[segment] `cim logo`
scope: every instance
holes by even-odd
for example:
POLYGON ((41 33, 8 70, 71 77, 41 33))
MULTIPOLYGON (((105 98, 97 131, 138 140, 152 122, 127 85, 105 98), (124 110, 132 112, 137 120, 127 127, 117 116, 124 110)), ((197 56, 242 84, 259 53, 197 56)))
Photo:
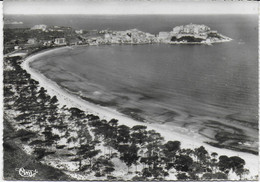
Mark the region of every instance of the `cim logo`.
POLYGON ((23 168, 23 167, 21 168, 17 168, 14 170, 18 171, 19 175, 23 177, 35 177, 35 175, 39 172, 35 169, 36 170, 29 170, 23 168))

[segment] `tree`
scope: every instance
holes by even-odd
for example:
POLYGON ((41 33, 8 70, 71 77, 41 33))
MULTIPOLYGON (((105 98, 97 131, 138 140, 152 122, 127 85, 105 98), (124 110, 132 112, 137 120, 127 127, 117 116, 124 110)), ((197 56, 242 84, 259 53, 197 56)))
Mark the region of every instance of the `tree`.
POLYGON ((241 177, 241 176, 243 173, 245 162, 243 159, 237 156, 233 156, 228 159, 230 159, 229 163, 230 167, 237 175, 241 177))
POLYGON ((9 87, 5 85, 4 88, 4 93, 3 91, 4 97, 5 98, 14 96, 15 92, 14 93, 11 89, 11 86, 9 86, 9 87))
POLYGON ((92 168, 92 170, 93 170, 97 171, 96 175, 97 177, 104 176, 105 173, 109 173, 110 174, 113 170, 114 172, 114 164, 110 161, 107 159, 103 157, 105 156, 100 156, 95 162, 92 168))
POLYGON ((166 158, 171 162, 173 162, 177 151, 181 149, 180 148, 181 143, 178 141, 168 141, 168 142, 164 144, 162 148, 163 148, 163 152, 166 158))
POLYGON ((218 173, 204 173, 202 176, 202 180, 213 180, 211 179, 216 180, 223 180, 227 179, 227 175, 226 174, 221 172, 216 172, 218 173))
POLYGON ((50 101, 50 104, 56 104, 58 101, 57 97, 55 96, 53 96, 50 101))
POLYGON ((36 120, 37 120, 36 124, 41 128, 39 129, 43 129, 46 125, 47 126, 46 122, 47 124, 47 119, 46 115, 42 114, 41 114, 37 116, 36 120))
POLYGON ((201 165, 202 164, 204 163, 204 165, 206 161, 208 156, 207 157, 208 153, 202 145, 201 147, 197 148, 194 150, 194 154, 195 154, 197 158, 201 165))
POLYGON ((219 155, 215 152, 214 152, 210 154, 212 155, 211 156, 214 158, 215 158, 219 155))
POLYGON ((43 132, 41 133, 44 134, 45 138, 45 144, 46 146, 50 146, 55 143, 57 143, 55 142, 61 138, 57 135, 53 135, 52 131, 52 127, 50 126, 46 126, 43 132))
POLYGON ((148 158, 146 157, 141 157, 140 159, 140 163, 144 164, 143 165, 143 170, 148 162, 148 158))
POLYGON ((220 172, 216 172, 218 173, 213 174, 212 178, 215 179, 224 180, 228 179, 228 178, 227 174, 220 172))
POLYGON ((147 133, 146 128, 148 127, 141 125, 136 125, 131 128, 132 131, 131 136, 131 140, 133 143, 140 144, 144 144, 144 143, 146 139, 146 135, 147 133))
POLYGON ((237 170, 235 169, 240 169, 244 167, 245 163, 245 161, 241 158, 237 156, 233 156, 229 158, 230 160, 230 166, 233 171, 237 170))
POLYGON ((168 141, 168 142, 164 144, 164 148, 165 146, 164 150, 166 150, 168 152, 174 152, 174 153, 179 150, 180 150, 180 145, 182 144, 178 141, 168 141))
POLYGON ((42 87, 41 87, 38 93, 38 100, 39 98, 42 103, 43 103, 47 101, 49 97, 47 94, 47 90, 46 90, 42 87))
POLYGON ((166 176, 170 175, 165 171, 164 172, 163 167, 154 167, 156 168, 152 168, 151 171, 154 178, 154 179, 163 180, 166 176))
POLYGON ((99 116, 96 116, 92 114, 89 114, 85 117, 90 121, 95 121, 100 120, 99 116))
POLYGON ((161 157, 160 150, 161 152, 162 142, 164 138, 160 135, 161 134, 154 131, 156 130, 149 130, 147 133, 147 140, 146 138, 147 143, 146 147, 147 149, 147 153, 149 157, 152 156, 156 155, 160 157, 161 157))
POLYGON ((38 160, 42 159, 45 155, 45 153, 46 149, 42 148, 35 148, 34 152, 32 152, 36 155, 36 159, 38 160))
POLYGON ((203 179, 201 180, 208 180, 212 179, 212 173, 204 173, 201 178, 203 179))
POLYGON ((216 172, 217 161, 216 157, 219 155, 215 152, 211 153, 212 158, 210 164, 210 165, 212 169, 212 171, 216 172))
POLYGON ((36 159, 39 160, 40 160, 46 156, 52 154, 56 153, 52 151, 53 152, 46 152, 46 149, 44 148, 35 148, 33 153, 36 155, 36 159))
POLYGON ((95 150, 95 146, 92 144, 83 144, 79 146, 77 153, 79 164, 79 171, 81 170, 82 164, 82 160, 87 159, 89 160, 90 166, 92 166, 92 158, 96 156, 100 151, 101 150, 95 150))
POLYGON ((192 158, 188 156, 184 155, 179 155, 177 156, 176 157, 176 161, 175 159, 174 167, 177 171, 181 171, 186 172, 191 171, 191 168, 190 168, 193 162, 192 158))
POLYGON ((184 155, 184 154, 190 156, 195 153, 194 152, 193 150, 188 148, 189 149, 181 149, 180 153, 184 155))
POLYGON ((143 125, 136 125, 132 127, 132 130, 135 131, 143 131, 147 129, 147 127, 143 125))
POLYGON ((92 158, 97 155, 100 151, 95 149, 95 145, 96 143, 92 141, 92 138, 86 126, 83 125, 81 129, 81 130, 78 131, 78 135, 77 140, 79 144, 79 147, 77 147, 77 156, 79 163, 79 170, 83 169, 82 168, 82 161, 86 159, 89 161, 90 165, 91 168, 92 164, 92 158))
POLYGON ((70 119, 76 119, 74 118, 79 119, 84 119, 86 116, 84 112, 84 111, 81 110, 77 108, 73 107, 68 110, 72 113, 71 114, 70 119))
POLYGON ((176 176, 178 180, 185 180, 189 179, 189 176, 185 173, 181 172, 183 173, 178 173, 176 176))
POLYGON ((31 92, 31 96, 35 96, 37 93, 37 87, 38 89, 37 84, 34 80, 30 80, 30 83, 29 88, 31 92))
POLYGON ((117 139, 117 143, 127 143, 129 142, 130 134, 130 128, 128 126, 124 125, 120 125, 119 127, 118 125, 118 132, 117 139))
POLYGON ((49 108, 49 114, 52 115, 57 116, 58 115, 57 110, 58 112, 58 103, 57 105, 58 100, 57 100, 56 96, 54 96, 50 99, 49 108))
POLYGON ((145 181, 145 178, 142 176, 134 176, 132 179, 132 181, 145 181))
POLYGON ((240 168, 236 170, 236 174, 240 177, 240 180, 242 180, 243 175, 249 174, 249 170, 248 169, 240 168))
POLYGON ((121 156, 123 153, 127 153, 127 151, 129 147, 127 144, 120 144, 122 145, 118 145, 118 149, 116 149, 120 152, 121 156))
POLYGON ((48 118, 48 121, 50 124, 55 122, 56 120, 57 122, 57 114, 56 116, 53 112, 48 118))
POLYGON ((112 147, 113 148, 117 148, 118 143, 117 142, 117 128, 113 127, 113 124, 109 123, 111 124, 106 123, 104 124, 103 124, 100 126, 101 130, 102 128, 101 133, 104 137, 105 146, 107 146, 109 150, 109 154, 111 158, 112 147))
POLYGON ((138 153, 138 147, 134 144, 133 144, 129 146, 128 145, 124 145, 124 149, 122 153, 120 151, 120 159, 124 161, 128 167, 128 171, 129 171, 129 167, 133 164, 135 164, 139 158, 138 153))
POLYGON ((114 167, 108 166, 106 166, 104 170, 104 171, 106 174, 110 174, 115 170, 114 167))
POLYGON ((203 168, 201 164, 195 161, 190 165, 190 168, 193 170, 189 172, 191 178, 191 176, 196 176, 198 174, 205 172, 205 168, 204 167, 203 168))
POLYGON ((229 157, 226 156, 226 155, 222 155, 219 157, 219 161, 217 165, 218 165, 220 171, 222 171, 226 173, 228 173, 231 168, 230 165, 230 161, 229 157))
POLYGON ((114 119, 112 119, 109 121, 109 125, 115 128, 117 128, 118 124, 118 120, 114 119))
POLYGON ((152 171, 151 173, 150 168, 144 168, 142 171, 143 177, 147 178, 152 177, 152 171))

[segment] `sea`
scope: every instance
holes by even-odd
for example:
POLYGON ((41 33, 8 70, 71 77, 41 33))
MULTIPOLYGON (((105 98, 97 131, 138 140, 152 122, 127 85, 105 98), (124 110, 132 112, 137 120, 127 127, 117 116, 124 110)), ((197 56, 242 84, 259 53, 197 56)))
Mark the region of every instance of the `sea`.
POLYGON ((49 26, 68 26, 75 29, 96 30, 124 30, 136 28, 142 31, 157 34, 161 31, 171 31, 173 27, 190 23, 206 25, 224 35, 233 39, 232 41, 210 45, 176 45, 160 44, 80 46, 71 48, 44 56, 33 62, 31 66, 68 91, 90 102, 106 107, 112 108, 141 122, 168 124, 170 128, 177 126, 191 129, 208 140, 227 145, 240 145, 242 149, 251 145, 252 150, 257 150, 258 145, 258 15, 119 15, 115 16, 105 15, 13 15, 4 17, 19 21, 23 21, 21 25, 5 25, 5 28, 29 28, 37 24, 45 24, 49 26), (226 140, 219 140, 219 136, 226 137, 226 140), (239 135, 235 138, 228 135, 239 135))

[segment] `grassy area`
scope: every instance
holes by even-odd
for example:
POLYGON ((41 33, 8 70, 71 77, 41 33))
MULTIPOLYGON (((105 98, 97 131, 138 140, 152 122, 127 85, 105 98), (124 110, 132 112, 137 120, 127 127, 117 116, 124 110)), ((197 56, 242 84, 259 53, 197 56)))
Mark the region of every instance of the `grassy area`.
POLYGON ((61 181, 74 180, 59 170, 49 166, 42 164, 34 159, 34 157, 27 154, 19 147, 15 141, 19 141, 21 139, 20 138, 15 131, 8 122, 8 120, 4 118, 4 140, 3 144, 4 154, 4 175, 3 175, 5 180, 63 180, 61 181), (24 169, 35 170, 35 169, 39 172, 35 175, 36 176, 31 178, 25 177, 20 176, 16 168, 21 168, 22 166, 24 169))

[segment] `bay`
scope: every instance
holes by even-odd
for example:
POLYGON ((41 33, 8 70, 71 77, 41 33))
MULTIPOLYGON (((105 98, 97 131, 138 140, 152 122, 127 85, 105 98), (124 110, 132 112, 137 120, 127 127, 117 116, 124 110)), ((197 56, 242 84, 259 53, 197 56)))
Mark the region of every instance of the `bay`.
MULTIPOLYGON (((246 127, 239 133, 246 136, 248 141, 258 143, 258 137, 258 46, 257 17, 252 15, 212 16, 187 16, 78 16, 78 21, 71 17, 66 20, 62 18, 62 24, 78 28, 123 30, 135 28, 152 33, 163 31, 170 31, 174 26, 189 23, 205 24, 223 34, 232 38, 231 42, 216 44, 212 46, 202 45, 168 45, 164 44, 142 45, 131 45, 93 46, 69 48, 65 51, 61 51, 51 55, 45 56, 33 62, 32 67, 38 70, 46 76, 63 87, 87 100, 104 106, 111 107, 136 119, 145 122, 154 122, 167 123, 170 127, 179 126, 186 127, 211 139, 218 133, 229 130, 235 126, 240 129, 246 127), (218 129, 213 123, 209 124, 210 119, 218 122, 218 129)), ((40 17, 39 22, 48 24, 47 19, 40 17)), ((50 24, 59 22, 61 18, 57 16, 56 21, 52 20, 50 24)))

